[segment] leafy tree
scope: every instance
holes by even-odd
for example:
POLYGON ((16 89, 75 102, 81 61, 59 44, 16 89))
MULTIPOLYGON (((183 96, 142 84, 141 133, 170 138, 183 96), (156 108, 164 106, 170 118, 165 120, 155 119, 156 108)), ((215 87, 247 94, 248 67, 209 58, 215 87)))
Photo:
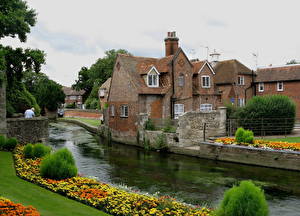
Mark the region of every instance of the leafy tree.
MULTIPOLYGON (((85 101, 92 91, 94 92, 98 92, 98 88, 110 77, 111 77, 113 69, 117 56, 117 54, 126 54, 131 55, 129 52, 123 49, 119 49, 119 50, 112 49, 105 52, 105 56, 103 58, 99 58, 90 68, 84 67, 82 67, 78 74, 78 78, 72 86, 72 88, 76 89, 77 90, 85 90, 85 94, 84 94, 83 98, 85 101), (94 88, 97 90, 92 90, 94 88)), ((93 94, 90 98, 91 101, 93 97, 94 98, 98 98, 97 94, 93 94)))
POLYGON ((300 62, 299 62, 294 59, 290 60, 290 61, 285 64, 287 65, 296 64, 300 64, 300 62))

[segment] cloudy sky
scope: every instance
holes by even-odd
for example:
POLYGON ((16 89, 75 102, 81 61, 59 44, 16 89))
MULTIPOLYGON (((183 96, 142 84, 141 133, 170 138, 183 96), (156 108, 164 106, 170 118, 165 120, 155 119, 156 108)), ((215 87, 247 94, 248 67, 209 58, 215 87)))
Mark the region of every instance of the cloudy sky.
MULTIPOLYGON (((21 46, 42 49, 47 53, 47 63, 42 70, 52 79, 64 85, 70 86, 75 80, 81 67, 91 65, 99 58, 103 57, 105 51, 111 49, 125 49, 137 56, 164 57, 164 39, 168 31, 176 31, 180 45, 189 57, 203 59, 207 58, 207 47, 211 53, 214 49, 221 53, 221 60, 236 58, 250 68, 254 68, 257 63, 252 53, 258 53, 257 61, 259 66, 274 65, 281 65, 292 59, 300 60, 300 15, 299 10, 300 0, 218 0, 212 1, 194 0, 85 0, 27 0, 28 4, 38 12, 38 21, 28 38, 27 43, 21 46)), ((4 38, 0 42, 7 45, 20 46, 15 39, 4 38)))

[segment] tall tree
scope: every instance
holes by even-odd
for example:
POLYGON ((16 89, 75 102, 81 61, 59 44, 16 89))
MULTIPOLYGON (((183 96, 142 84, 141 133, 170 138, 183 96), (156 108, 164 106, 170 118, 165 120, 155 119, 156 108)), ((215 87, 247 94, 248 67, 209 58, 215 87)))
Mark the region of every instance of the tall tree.
MULTIPOLYGON (((40 64, 44 64, 44 53, 40 51, 27 49, 25 50, 19 48, 15 49, 8 47, 0 45, 0 69, 1 73, 0 78, 0 133, 2 134, 6 134, 6 76, 8 80, 8 85, 14 81, 12 80, 20 80, 21 75, 24 69, 32 69, 39 72, 40 64)), ((0 0, 0 40, 5 37, 18 37, 21 42, 25 42, 27 38, 27 35, 30 31, 30 27, 34 26, 36 22, 36 12, 32 9, 30 9, 25 1, 21 0, 0 0)))

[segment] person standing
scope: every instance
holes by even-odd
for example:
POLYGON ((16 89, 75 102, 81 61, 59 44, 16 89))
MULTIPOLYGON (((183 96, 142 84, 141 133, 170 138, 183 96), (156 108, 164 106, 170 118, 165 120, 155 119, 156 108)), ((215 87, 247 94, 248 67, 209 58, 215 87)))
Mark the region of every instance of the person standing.
POLYGON ((32 108, 30 109, 28 109, 26 110, 24 116, 25 114, 25 118, 33 118, 35 115, 34 110, 36 109, 32 108))

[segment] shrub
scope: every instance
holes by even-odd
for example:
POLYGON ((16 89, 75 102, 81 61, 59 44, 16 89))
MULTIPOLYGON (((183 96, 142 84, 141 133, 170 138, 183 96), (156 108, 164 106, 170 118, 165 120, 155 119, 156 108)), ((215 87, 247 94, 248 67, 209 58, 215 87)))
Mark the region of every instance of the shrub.
POLYGON ((13 137, 11 138, 6 139, 4 146, 3 144, 3 149, 5 150, 12 151, 16 146, 18 142, 16 138, 13 137))
POLYGON ((162 133, 163 134, 158 135, 156 139, 156 149, 161 150, 167 150, 168 146, 167 145, 167 139, 166 135, 162 133))
POLYGON ((34 157, 33 152, 33 145, 29 143, 24 147, 23 153, 24 153, 25 158, 33 158, 34 157))
POLYGON ((226 191, 222 202, 216 214, 218 216, 267 216, 269 211, 268 212, 268 207, 267 203, 265 199, 264 192, 260 188, 256 186, 250 181, 242 181, 239 186, 235 186, 227 191, 226 191))
POLYGON ((163 132, 170 133, 176 133, 176 129, 173 125, 172 127, 172 123, 171 119, 167 119, 165 125, 165 126, 162 130, 163 132))
POLYGON ((38 143, 34 145, 33 148, 33 157, 37 158, 41 158, 45 156, 50 153, 51 149, 50 147, 45 145, 41 143, 38 143))
POLYGON ((241 143, 244 142, 244 136, 245 130, 242 128, 238 128, 235 134, 235 139, 237 143, 241 143))
POLYGON ((74 103, 67 104, 66 107, 66 108, 73 109, 77 106, 75 106, 75 101, 74 103))
POLYGON ((268 95, 264 96, 256 96, 249 100, 244 108, 239 112, 238 116, 240 119, 239 124, 246 129, 253 129, 254 133, 259 134, 263 132, 266 134, 281 134, 290 133, 293 129, 295 121, 296 113, 296 106, 293 100, 291 100, 288 96, 280 95, 268 95))
POLYGON ((42 162, 40 168, 40 172, 42 177, 47 178, 59 180, 74 177, 77 175, 77 170, 74 159, 71 152, 69 151, 65 148, 66 149, 61 149, 56 152, 45 157, 45 158, 42 162))
POLYGON ((144 129, 147 130, 154 131, 156 129, 154 124, 152 120, 150 119, 149 119, 145 122, 144 129))
POLYGON ((243 139, 245 144, 246 143, 252 144, 254 141, 254 135, 252 131, 251 130, 247 130, 245 131, 244 132, 243 139))
POLYGON ((0 136, 0 149, 2 149, 5 144, 6 140, 5 136, 1 135, 0 136))

